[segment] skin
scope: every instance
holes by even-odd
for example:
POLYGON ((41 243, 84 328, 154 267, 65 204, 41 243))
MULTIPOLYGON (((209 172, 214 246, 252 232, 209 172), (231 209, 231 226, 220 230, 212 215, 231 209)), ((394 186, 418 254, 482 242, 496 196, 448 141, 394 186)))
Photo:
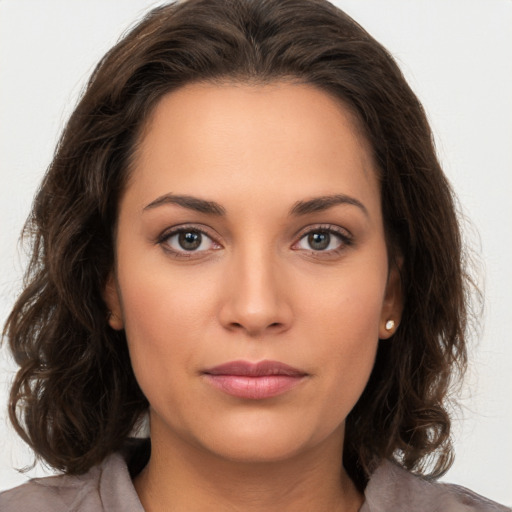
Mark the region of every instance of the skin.
POLYGON ((363 500, 341 465, 345 419, 364 389, 372 369, 378 343, 394 333, 384 328, 390 317, 398 325, 401 309, 398 272, 389 268, 378 182, 370 149, 351 112, 337 100, 309 85, 280 82, 268 85, 228 84, 190 84, 162 98, 144 129, 130 178, 119 207, 116 266, 105 290, 112 329, 125 329, 135 376, 148 399, 153 450, 150 461, 134 483, 145 510, 199 511, 215 509, 219 511, 358 510, 363 500), (234 360, 284 362, 307 374, 296 387, 278 396, 259 400, 236 398, 212 386, 203 374, 204 369, 234 360), (216 203, 223 214, 198 212, 188 204, 172 202, 178 194, 216 203), (204 231, 201 245, 195 250, 184 251, 175 228, 204 231), (328 196, 317 211, 297 212, 297 203, 328 196), (330 237, 328 247, 311 246, 311 232, 330 237))

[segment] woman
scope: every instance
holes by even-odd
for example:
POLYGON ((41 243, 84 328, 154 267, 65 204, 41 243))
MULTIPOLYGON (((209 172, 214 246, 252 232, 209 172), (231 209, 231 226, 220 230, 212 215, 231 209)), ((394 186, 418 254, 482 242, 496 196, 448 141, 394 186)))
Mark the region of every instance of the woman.
POLYGON ((464 369, 467 283, 461 261, 460 239, 450 188, 437 162, 423 110, 387 52, 347 16, 324 1, 304 0, 259 2, 190 0, 155 10, 102 59, 69 122, 35 202, 29 226, 34 233, 33 257, 25 288, 6 323, 7 338, 20 369, 11 393, 11 417, 16 429, 40 457, 67 476, 35 481, 0 496, 2 511, 42 504, 49 510, 463 510, 505 510, 467 491, 428 483, 448 469, 452 458, 445 400, 451 378, 464 369), (151 443, 128 439, 148 411, 151 443))

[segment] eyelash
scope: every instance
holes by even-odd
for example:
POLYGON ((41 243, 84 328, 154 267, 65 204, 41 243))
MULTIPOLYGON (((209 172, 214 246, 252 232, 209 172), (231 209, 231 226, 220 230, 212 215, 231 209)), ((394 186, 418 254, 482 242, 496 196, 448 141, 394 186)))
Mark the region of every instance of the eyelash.
POLYGON ((354 243, 353 237, 347 230, 335 225, 317 225, 313 226, 310 226, 306 228, 299 233, 297 242, 293 244, 292 248, 297 245, 308 236, 319 233, 328 234, 329 236, 334 235, 340 242, 339 246, 333 249, 327 250, 303 249, 303 250, 308 252, 312 256, 318 258, 327 258, 337 256, 354 243))
MULTIPOLYGON (((208 231, 196 225, 184 225, 164 231, 159 237, 156 242, 169 254, 177 258, 192 258, 197 251, 188 251, 184 249, 180 251, 171 248, 168 241, 173 237, 182 233, 199 233, 212 241, 212 243, 216 244, 221 247, 219 243, 214 239, 208 231)), ((206 251, 198 251, 202 253, 206 251)))
MULTIPOLYGON (((165 231, 157 238, 156 243, 160 245, 169 254, 177 258, 192 258, 196 254, 222 248, 221 244, 215 240, 208 231, 196 225, 183 225, 165 231), (216 248, 199 251, 193 250, 187 251, 186 249, 180 250, 172 249, 169 244, 169 240, 173 237, 183 233, 199 233, 210 240, 214 244, 220 246, 216 248)), ((297 250, 302 250, 315 257, 319 258, 339 255, 345 249, 353 244, 353 236, 346 230, 337 226, 329 225, 317 225, 307 227, 299 233, 297 241, 292 245, 292 249, 297 250), (340 242, 339 247, 328 250, 302 249, 298 248, 294 249, 300 242, 310 235, 319 233, 335 236, 340 242)))

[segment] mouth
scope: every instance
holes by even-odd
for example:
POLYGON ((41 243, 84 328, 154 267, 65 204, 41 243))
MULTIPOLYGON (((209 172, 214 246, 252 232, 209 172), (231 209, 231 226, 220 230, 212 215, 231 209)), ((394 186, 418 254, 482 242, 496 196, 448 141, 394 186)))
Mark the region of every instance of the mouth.
POLYGON ((277 361, 264 361, 253 363, 245 361, 234 361, 210 368, 202 372, 207 382, 216 388, 232 396, 245 399, 258 400, 274 397, 290 391, 304 380, 308 376, 306 372, 277 361))

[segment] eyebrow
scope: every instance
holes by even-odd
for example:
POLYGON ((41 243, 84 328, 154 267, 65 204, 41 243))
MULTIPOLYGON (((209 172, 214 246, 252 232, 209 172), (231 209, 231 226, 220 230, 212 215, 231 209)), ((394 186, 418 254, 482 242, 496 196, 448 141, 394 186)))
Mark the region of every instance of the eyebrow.
POLYGON ((346 204, 355 206, 362 210, 365 215, 369 216, 367 208, 358 199, 342 194, 335 194, 333 195, 321 196, 309 200, 296 202, 289 213, 293 215, 299 216, 317 212, 322 212, 334 206, 342 204, 346 204))
POLYGON ((225 209, 219 204, 213 201, 209 201, 187 195, 182 195, 166 194, 159 197, 144 207, 143 211, 150 210, 166 204, 175 204, 185 208, 193 210, 201 213, 219 216, 225 215, 225 209))
MULTIPOLYGON (((173 204, 202 213, 218 216, 225 216, 226 210, 221 205, 214 201, 210 201, 187 195, 182 195, 166 194, 159 197, 144 207, 143 211, 150 210, 166 204, 173 204)), ((290 211, 290 215, 299 216, 324 211, 334 206, 342 204, 347 204, 355 206, 362 210, 365 215, 369 215, 367 210, 363 203, 353 197, 342 194, 335 194, 333 195, 322 196, 306 200, 296 202, 290 211)))

